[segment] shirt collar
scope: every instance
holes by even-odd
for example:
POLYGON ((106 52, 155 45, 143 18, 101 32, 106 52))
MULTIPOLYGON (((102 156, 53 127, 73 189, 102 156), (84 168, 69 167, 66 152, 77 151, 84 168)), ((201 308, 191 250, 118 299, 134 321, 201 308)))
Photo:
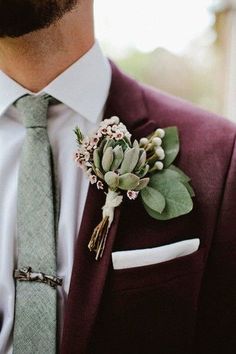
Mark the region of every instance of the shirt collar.
POLYGON ((23 95, 28 94, 39 95, 46 93, 54 97, 93 123, 96 123, 104 108, 109 92, 111 81, 111 68, 108 60, 103 54, 97 41, 87 53, 74 63, 39 92, 33 93, 25 88, 1 71, 0 72, 0 116, 19 98, 23 95))

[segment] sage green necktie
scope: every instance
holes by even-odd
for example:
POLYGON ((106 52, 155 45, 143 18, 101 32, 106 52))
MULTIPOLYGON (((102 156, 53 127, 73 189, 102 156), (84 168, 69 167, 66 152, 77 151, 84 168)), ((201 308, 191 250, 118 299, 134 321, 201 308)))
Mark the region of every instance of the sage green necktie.
POLYGON ((14 354, 56 354, 57 302, 57 295, 55 287, 61 283, 60 279, 56 278, 56 224, 55 220, 56 208, 53 163, 51 149, 47 132, 47 113, 50 100, 50 95, 37 96, 27 95, 20 98, 15 104, 21 115, 27 131, 21 155, 20 169, 18 183, 17 216, 18 268, 15 272, 16 284, 16 300, 13 348, 14 354))

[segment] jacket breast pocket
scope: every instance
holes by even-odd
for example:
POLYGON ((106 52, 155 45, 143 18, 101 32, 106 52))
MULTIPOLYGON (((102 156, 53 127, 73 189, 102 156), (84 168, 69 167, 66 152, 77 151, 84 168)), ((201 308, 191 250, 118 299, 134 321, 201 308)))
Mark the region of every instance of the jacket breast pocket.
POLYGON ((191 353, 191 348, 195 325, 198 299, 204 264, 205 249, 201 248, 192 254, 154 265, 118 270, 111 269, 108 283, 106 288, 95 328, 92 345, 96 345, 96 353, 118 353, 126 354, 137 353, 186 354, 191 353))
POLYGON ((125 269, 113 270, 111 275, 111 279, 110 286, 112 291, 124 291, 126 290, 131 291, 137 289, 149 288, 158 287, 167 282, 175 281, 175 278, 188 276, 188 274, 200 273, 204 265, 205 248, 201 247, 200 249, 188 255, 172 259, 168 261, 150 265, 125 269))

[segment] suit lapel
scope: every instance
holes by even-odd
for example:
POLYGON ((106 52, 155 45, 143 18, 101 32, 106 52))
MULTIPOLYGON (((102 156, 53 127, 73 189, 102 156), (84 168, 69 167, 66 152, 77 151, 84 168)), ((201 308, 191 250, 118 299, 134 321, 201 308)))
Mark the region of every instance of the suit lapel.
MULTIPOLYGON (((94 186, 90 186, 85 207, 81 228, 79 234, 75 252, 75 256, 70 289, 65 313, 64 328, 61 350, 61 354, 67 354, 72 353, 81 354, 86 352, 87 347, 99 307, 109 267, 111 263, 111 254, 118 227, 121 208, 117 208, 114 220, 109 233, 103 257, 100 261, 95 261, 95 253, 90 253, 87 246, 92 232, 94 228, 100 220, 102 214, 101 209, 105 201, 105 195, 94 186)), ((146 117, 146 109, 143 100, 141 89, 137 83, 123 75, 116 67, 112 62, 112 82, 104 116, 108 118, 114 115, 118 115, 132 133, 138 136, 141 128, 145 125, 147 132, 151 131, 150 123, 146 117)))

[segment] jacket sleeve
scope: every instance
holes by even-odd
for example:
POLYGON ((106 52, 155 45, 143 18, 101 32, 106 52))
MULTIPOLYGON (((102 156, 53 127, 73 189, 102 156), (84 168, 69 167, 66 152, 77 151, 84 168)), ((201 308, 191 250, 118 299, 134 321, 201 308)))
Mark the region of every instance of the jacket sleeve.
POLYGON ((198 354, 212 353, 217 354, 232 354, 236 352, 236 146, 234 145, 231 161, 225 181, 225 187, 222 196, 222 201, 215 231, 208 257, 206 268, 202 281, 202 287, 199 300, 198 316, 194 352, 198 354))

